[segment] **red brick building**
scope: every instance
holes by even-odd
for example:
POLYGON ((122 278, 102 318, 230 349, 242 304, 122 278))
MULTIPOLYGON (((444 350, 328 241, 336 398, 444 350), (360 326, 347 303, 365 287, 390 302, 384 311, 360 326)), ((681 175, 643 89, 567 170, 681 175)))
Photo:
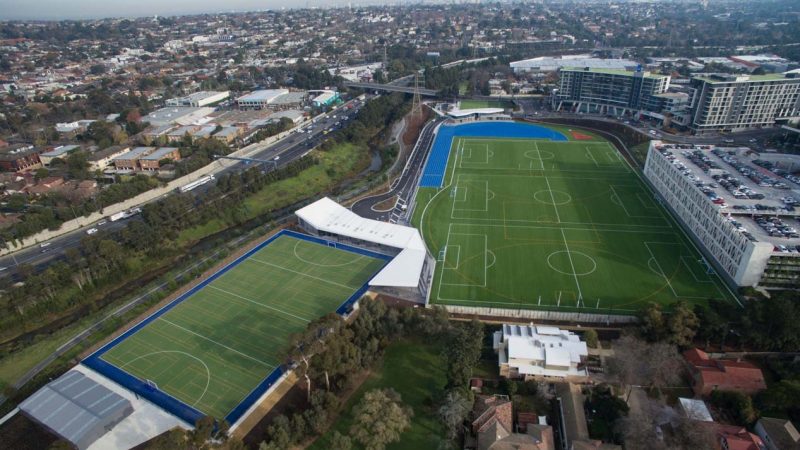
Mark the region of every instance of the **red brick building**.
POLYGON ((736 360, 728 360, 712 359, 704 351, 697 349, 686 350, 683 355, 689 365, 692 376, 692 387, 696 395, 708 395, 715 390, 724 390, 737 391, 748 394, 753 394, 767 388, 762 373, 759 368, 748 362, 736 360))

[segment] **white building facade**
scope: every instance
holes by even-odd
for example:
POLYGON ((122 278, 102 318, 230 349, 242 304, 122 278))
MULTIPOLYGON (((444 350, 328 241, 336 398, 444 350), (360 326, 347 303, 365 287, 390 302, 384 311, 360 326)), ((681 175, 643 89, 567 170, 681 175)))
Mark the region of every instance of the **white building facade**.
POLYGON ((659 141, 651 141, 645 166, 644 174, 676 217, 688 230, 693 236, 695 241, 703 246, 705 253, 712 257, 717 268, 722 270, 727 279, 738 286, 753 286, 758 284, 773 252, 773 244, 766 242, 752 241, 738 231, 734 225, 720 213, 719 207, 695 185, 694 181, 684 175, 670 157, 670 150, 659 141))
POLYGON ((587 373, 584 364, 588 354, 588 347, 576 334, 556 327, 508 324, 503 324, 502 330, 494 333, 493 340, 493 348, 498 354, 500 375, 510 378, 536 379, 534 378, 579 379, 586 377, 587 373))

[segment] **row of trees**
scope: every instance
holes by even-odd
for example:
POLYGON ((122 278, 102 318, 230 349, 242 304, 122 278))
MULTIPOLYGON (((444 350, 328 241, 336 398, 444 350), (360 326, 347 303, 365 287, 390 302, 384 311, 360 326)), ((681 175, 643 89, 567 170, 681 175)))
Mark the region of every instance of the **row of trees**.
MULTIPOLYGON (((321 434, 336 416, 338 404, 332 400, 322 403, 319 398, 347 390, 359 373, 369 368, 381 358, 386 347, 398 338, 405 337, 442 342, 442 353, 447 375, 447 390, 438 402, 437 410, 448 438, 443 444, 448 445, 457 437, 463 422, 471 408, 473 399, 469 387, 472 370, 480 357, 483 337, 483 325, 479 322, 449 323, 446 311, 438 308, 428 311, 411 308, 389 308, 381 301, 365 298, 360 301, 358 316, 350 325, 333 313, 310 324, 305 331, 292 337, 287 357, 308 390, 310 408, 295 413, 290 417, 278 416, 269 427, 260 450, 283 448, 304 443, 311 436, 321 434)), ((383 449, 387 444, 400 440, 400 435, 409 425, 414 411, 403 403, 400 395, 393 390, 379 390, 368 391, 353 410, 353 422, 348 436, 333 432, 329 443, 332 449, 346 450, 356 443, 368 449, 383 449)))
MULTIPOLYGON (((192 194, 171 195, 143 207, 142 220, 131 221, 127 227, 110 235, 96 235, 85 238, 77 248, 68 250, 65 256, 68 262, 57 262, 41 273, 34 274, 31 267, 21 266, 18 274, 26 283, 7 287, 0 298, 1 324, 7 337, 26 330, 30 322, 39 322, 44 317, 58 317, 66 311, 95 301, 94 295, 111 283, 119 283, 132 274, 125 261, 134 257, 159 258, 174 246, 173 242, 181 231, 214 218, 234 219, 237 224, 243 222, 246 218, 233 213, 241 206, 240 200, 250 193, 255 192, 278 180, 293 176, 317 162, 312 158, 306 157, 292 163, 281 169, 264 174, 257 168, 221 177, 219 186, 209 193, 210 201, 198 203, 192 194)), ((111 195, 127 187, 142 189, 137 183, 151 182, 152 178, 140 175, 131 182, 117 184, 103 191, 100 202, 113 201, 111 195)), ((42 208, 52 214, 60 209, 42 208)), ((85 203, 86 208, 91 208, 93 203, 85 203)), ((122 191, 121 196, 132 193, 122 191)))

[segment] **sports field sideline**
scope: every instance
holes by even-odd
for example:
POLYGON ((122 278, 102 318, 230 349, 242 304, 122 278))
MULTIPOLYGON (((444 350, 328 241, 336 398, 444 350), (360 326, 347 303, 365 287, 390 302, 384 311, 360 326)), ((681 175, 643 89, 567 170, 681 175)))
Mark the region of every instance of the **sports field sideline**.
POLYGON ((362 293, 366 282, 384 265, 386 258, 311 241, 283 231, 269 243, 246 255, 229 269, 187 296, 178 300, 88 358, 84 363, 144 396, 151 396, 161 406, 188 421, 206 414, 233 423, 260 394, 252 395, 261 387, 266 392, 265 379, 281 373, 279 366, 286 362, 281 357, 290 334, 303 330, 309 322, 335 310, 348 300, 362 293))
MULTIPOLYGON (((735 300, 652 193, 612 145, 603 139, 583 132, 558 142, 547 139, 454 136, 440 187, 420 187, 413 218, 438 262, 430 297, 433 304, 630 314, 654 301, 667 306, 679 300, 702 304, 711 299, 735 300)), ((540 127, 542 137, 554 133, 550 128, 540 127)), ((518 127, 535 127, 525 123, 518 127)))

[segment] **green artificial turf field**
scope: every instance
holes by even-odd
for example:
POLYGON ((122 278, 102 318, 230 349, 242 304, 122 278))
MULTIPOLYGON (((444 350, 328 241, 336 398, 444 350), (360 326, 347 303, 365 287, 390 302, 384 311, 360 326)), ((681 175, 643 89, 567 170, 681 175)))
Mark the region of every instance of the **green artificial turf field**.
POLYGON ((493 100, 462 100, 459 105, 460 109, 464 110, 468 109, 491 108, 510 108, 513 106, 511 102, 507 101, 499 100, 491 101, 493 100))
POLYGON ((102 359, 139 378, 154 381, 159 389, 208 415, 222 419, 247 396, 265 377, 284 361, 280 359, 289 335, 303 330, 309 322, 333 311, 359 289, 384 264, 381 260, 283 235, 278 238, 102 355, 102 359))
POLYGON ((413 223, 419 227, 437 263, 429 301, 434 304, 624 314, 631 314, 653 301, 668 307, 678 300, 704 304, 710 299, 735 300, 716 275, 710 272, 699 254, 652 193, 611 144, 596 136, 582 135, 583 140, 560 142, 546 140, 454 137, 442 189, 419 188, 413 223))

